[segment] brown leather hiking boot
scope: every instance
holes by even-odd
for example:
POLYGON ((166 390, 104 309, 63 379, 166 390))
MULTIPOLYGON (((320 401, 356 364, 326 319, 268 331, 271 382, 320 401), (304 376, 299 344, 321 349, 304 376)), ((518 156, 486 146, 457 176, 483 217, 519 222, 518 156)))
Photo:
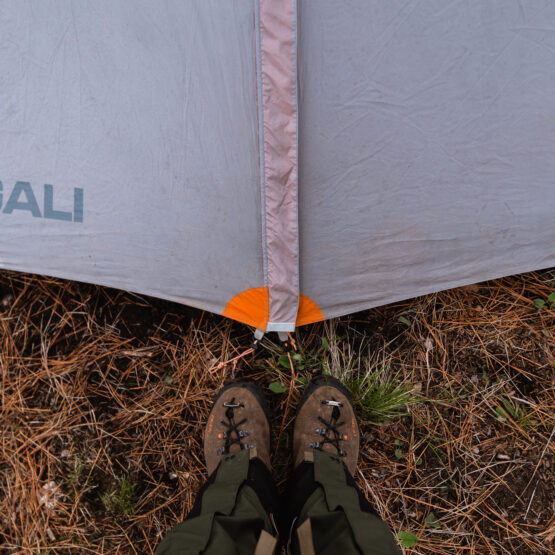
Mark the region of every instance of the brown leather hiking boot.
POLYGON ((208 474, 211 475, 217 467, 222 456, 245 449, 252 450, 251 457, 259 457, 270 470, 270 423, 269 414, 265 400, 259 388, 252 383, 236 382, 226 386, 221 390, 216 398, 209 416, 204 436, 204 451, 208 474))
POLYGON ((329 376, 321 375, 312 379, 306 389, 297 409, 297 413, 294 427, 293 448, 294 466, 297 467, 305 458, 305 452, 310 457, 313 448, 340 456, 352 476, 356 469, 359 451, 359 429, 354 409, 349 393, 338 380, 329 376))

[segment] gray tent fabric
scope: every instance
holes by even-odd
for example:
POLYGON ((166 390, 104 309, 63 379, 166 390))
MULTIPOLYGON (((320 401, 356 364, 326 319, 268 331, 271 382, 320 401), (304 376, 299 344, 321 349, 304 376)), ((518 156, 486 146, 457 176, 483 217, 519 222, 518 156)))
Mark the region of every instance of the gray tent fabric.
POLYGON ((96 283, 160 297, 222 314, 263 330, 290 331, 300 325, 431 292, 555 265, 555 5, 551 0, 472 0, 450 3, 439 0, 351 0, 340 3, 330 0, 201 0, 153 2, 146 0, 0 0, 0 267, 96 283))
POLYGON ((300 213, 301 291, 314 300, 328 318, 444 289, 555 265, 555 2, 548 0, 515 1, 487 0, 452 2, 429 0, 421 2, 352 0, 341 5, 327 1, 301 3, 299 12, 300 92, 300 213))
POLYGON ((148 0, 111 1, 0 1, 0 179, 2 186, 0 261, 1 267, 97 283, 165 298, 220 313, 233 296, 245 289, 264 286, 259 188, 256 80, 252 0, 187 2, 176 0, 161 3, 148 0), (45 206, 45 184, 52 185, 54 211, 74 213, 74 189, 82 190, 82 221, 66 221, 45 206), (34 214, 26 207, 32 194, 38 207, 34 214), (32 193, 19 192, 18 182, 28 183, 32 193), (18 200, 20 207, 10 211, 10 199, 18 200))

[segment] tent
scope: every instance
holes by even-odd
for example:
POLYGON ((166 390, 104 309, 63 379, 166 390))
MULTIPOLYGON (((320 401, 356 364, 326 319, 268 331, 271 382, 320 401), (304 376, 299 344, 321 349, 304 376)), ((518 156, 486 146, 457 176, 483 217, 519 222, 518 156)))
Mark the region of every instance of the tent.
POLYGON ((0 0, 0 267, 101 284, 168 299, 224 315, 264 331, 291 331, 297 326, 416 296, 501 276, 555 266, 555 3, 551 0, 387 0, 188 0, 0 0))

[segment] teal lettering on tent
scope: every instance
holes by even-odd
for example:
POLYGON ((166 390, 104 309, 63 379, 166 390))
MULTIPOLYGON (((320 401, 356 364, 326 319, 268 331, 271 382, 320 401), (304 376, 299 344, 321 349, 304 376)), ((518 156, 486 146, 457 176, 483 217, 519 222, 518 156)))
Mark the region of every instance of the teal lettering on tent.
POLYGON ((67 211, 55 210, 53 206, 53 191, 54 189, 52 185, 46 184, 44 186, 44 218, 65 221, 72 221, 72 213, 67 211))
POLYGON ((41 218, 41 213, 32 189, 30 183, 21 181, 18 181, 15 185, 6 204, 3 213, 10 214, 15 210, 29 211, 35 217, 41 218), (22 193, 26 196, 26 201, 20 201, 19 199, 22 193))
POLYGON ((83 222, 84 200, 84 192, 82 188, 74 188, 74 205, 73 222, 83 222))

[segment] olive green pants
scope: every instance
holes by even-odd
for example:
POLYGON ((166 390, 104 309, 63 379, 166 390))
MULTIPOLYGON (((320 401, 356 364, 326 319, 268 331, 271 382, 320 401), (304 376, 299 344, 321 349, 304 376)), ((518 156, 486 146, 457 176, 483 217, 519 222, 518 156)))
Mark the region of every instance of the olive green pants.
POLYGON ((284 499, 279 499, 269 471, 259 459, 250 459, 248 450, 224 457, 215 473, 208 480, 186 520, 171 530, 158 547, 157 555, 221 554, 264 555, 279 552, 278 547, 283 544, 288 552, 301 555, 330 554, 336 555, 365 554, 387 555, 401 553, 388 527, 376 514, 357 488, 353 480, 338 457, 315 450, 305 454, 306 461, 295 470, 284 499))

